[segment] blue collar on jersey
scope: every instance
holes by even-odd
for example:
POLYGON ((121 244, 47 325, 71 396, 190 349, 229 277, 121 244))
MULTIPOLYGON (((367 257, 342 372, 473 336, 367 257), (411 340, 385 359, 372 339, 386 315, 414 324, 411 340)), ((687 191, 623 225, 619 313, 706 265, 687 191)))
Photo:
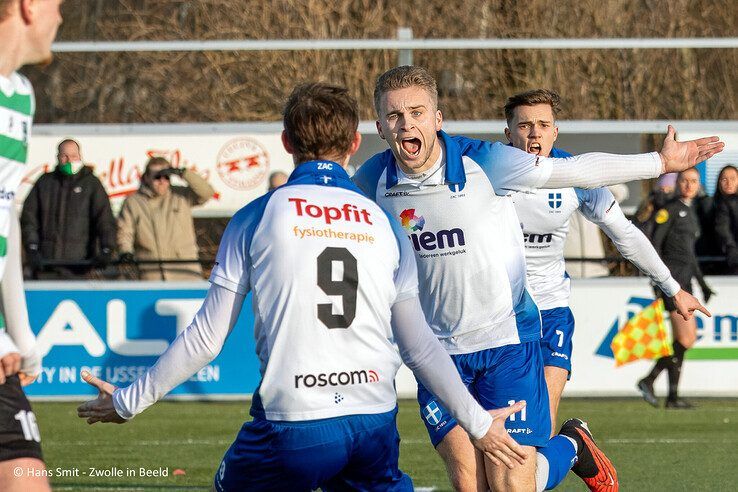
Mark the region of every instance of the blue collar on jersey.
MULTIPOLYGON (((445 158, 446 162, 445 175, 445 180, 446 184, 464 184, 466 180, 462 158, 461 148, 450 136, 443 131, 437 132, 438 138, 442 141, 445 149, 445 158)), ((386 189, 390 189, 398 184, 397 165, 393 154, 389 151, 388 156, 389 162, 387 162, 386 185, 386 189)))
POLYGON ((291 185, 300 184, 314 184, 326 186, 338 186, 344 188, 356 189, 356 186, 352 183, 348 174, 341 165, 335 162, 327 160, 313 160, 298 165, 291 174, 288 180, 287 184, 291 185))
MULTIPOLYGON (((561 149, 560 149, 553 147, 550 153, 549 157, 556 158, 564 158, 571 157, 574 156, 570 153, 561 149)), ((508 143, 507 145, 513 147, 512 143, 508 143)))

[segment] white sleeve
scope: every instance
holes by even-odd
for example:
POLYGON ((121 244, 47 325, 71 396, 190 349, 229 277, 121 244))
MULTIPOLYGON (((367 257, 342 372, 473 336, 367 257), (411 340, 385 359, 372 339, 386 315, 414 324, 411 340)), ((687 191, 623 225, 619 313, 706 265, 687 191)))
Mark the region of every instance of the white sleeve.
POLYGON ((552 167, 550 175, 543 188, 563 188, 567 187, 594 188, 631 181, 658 177, 662 172, 662 160, 657 152, 647 154, 623 155, 600 153, 587 153, 576 156, 564 158, 539 158, 539 165, 552 167))
POLYGON ((7 333, 13 341, 22 359, 21 366, 21 371, 29 375, 36 376, 41 372, 41 357, 37 348, 35 336, 31 329, 29 321, 22 273, 20 228, 14 206, 11 213, 5 272, 0 287, 0 302, 5 320, 7 333))
POLYGON ((19 353, 19 350, 16 346, 13 341, 7 333, 0 327, 0 358, 2 358, 6 355, 10 353, 19 353))
POLYGON ((218 356, 228 335, 235 325, 242 307, 244 296, 214 283, 209 290, 202 306, 191 323, 172 343, 151 368, 130 385, 116 390, 113 395, 113 403, 118 414, 125 419, 129 419, 142 412, 218 356))
POLYGON ((679 284, 672 276, 669 270, 660 258, 649 240, 624 214, 611 192, 605 188, 601 188, 593 190, 575 190, 580 200, 580 210, 586 218, 600 227, 613 242, 621 254, 658 285, 667 296, 672 297, 680 290, 679 284))
POLYGON ((421 382, 425 386, 440 400, 443 405, 457 420, 461 426, 465 430, 474 438, 479 439, 485 435, 493 420, 492 416, 476 402, 463 383, 450 357, 442 347, 426 322, 418 296, 394 304, 391 311, 393 332, 403 360, 421 382))
POLYGON ((478 163, 487 176, 496 194, 502 196, 512 192, 530 192, 543 186, 547 182, 552 171, 553 160, 547 159, 543 161, 536 155, 530 154, 510 145, 504 145, 499 142, 493 143, 478 141, 475 148, 467 154, 478 163))

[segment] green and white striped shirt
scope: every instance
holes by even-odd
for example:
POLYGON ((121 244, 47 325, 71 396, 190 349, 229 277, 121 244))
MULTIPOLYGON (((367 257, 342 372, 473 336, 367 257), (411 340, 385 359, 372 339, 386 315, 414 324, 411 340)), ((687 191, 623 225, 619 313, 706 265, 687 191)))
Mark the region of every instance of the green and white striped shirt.
POLYGON ((8 79, 0 75, 0 281, 3 277, 5 266, 5 256, 7 252, 7 239, 10 228, 11 213, 15 196, 26 170, 26 160, 33 116, 35 109, 35 101, 32 87, 29 81, 21 75, 14 72, 8 79))

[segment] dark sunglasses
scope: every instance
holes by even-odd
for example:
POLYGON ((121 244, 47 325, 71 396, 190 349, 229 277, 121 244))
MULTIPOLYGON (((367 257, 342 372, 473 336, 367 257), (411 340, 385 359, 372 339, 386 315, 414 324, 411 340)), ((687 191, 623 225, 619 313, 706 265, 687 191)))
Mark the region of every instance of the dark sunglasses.
POLYGON ((170 176, 165 174, 159 174, 161 173, 154 175, 152 179, 155 180, 163 180, 170 181, 170 176))

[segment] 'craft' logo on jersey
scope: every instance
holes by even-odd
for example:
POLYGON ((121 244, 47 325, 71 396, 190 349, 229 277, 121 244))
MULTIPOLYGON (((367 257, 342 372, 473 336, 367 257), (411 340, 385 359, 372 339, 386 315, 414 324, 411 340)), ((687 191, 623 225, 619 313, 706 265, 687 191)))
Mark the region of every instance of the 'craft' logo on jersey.
POLYGON ((442 412, 436 402, 432 401, 427 405, 425 406, 423 411, 423 415, 427 422, 431 425, 436 425, 441 421, 442 412))
POLYGON ((553 209, 557 209, 561 207, 562 203, 562 195, 559 191, 555 193, 549 193, 548 196, 548 202, 549 206, 553 209))
POLYGON ((401 222, 402 226, 409 232, 419 231, 423 229, 425 224, 425 220, 423 216, 419 216, 419 217, 415 215, 415 209, 407 209, 400 213, 401 222))
POLYGON ((379 376, 377 372, 373 370, 357 370, 355 371, 350 371, 314 374, 301 374, 295 375, 294 383, 296 388, 302 387, 307 388, 331 386, 344 386, 379 382, 379 376))

